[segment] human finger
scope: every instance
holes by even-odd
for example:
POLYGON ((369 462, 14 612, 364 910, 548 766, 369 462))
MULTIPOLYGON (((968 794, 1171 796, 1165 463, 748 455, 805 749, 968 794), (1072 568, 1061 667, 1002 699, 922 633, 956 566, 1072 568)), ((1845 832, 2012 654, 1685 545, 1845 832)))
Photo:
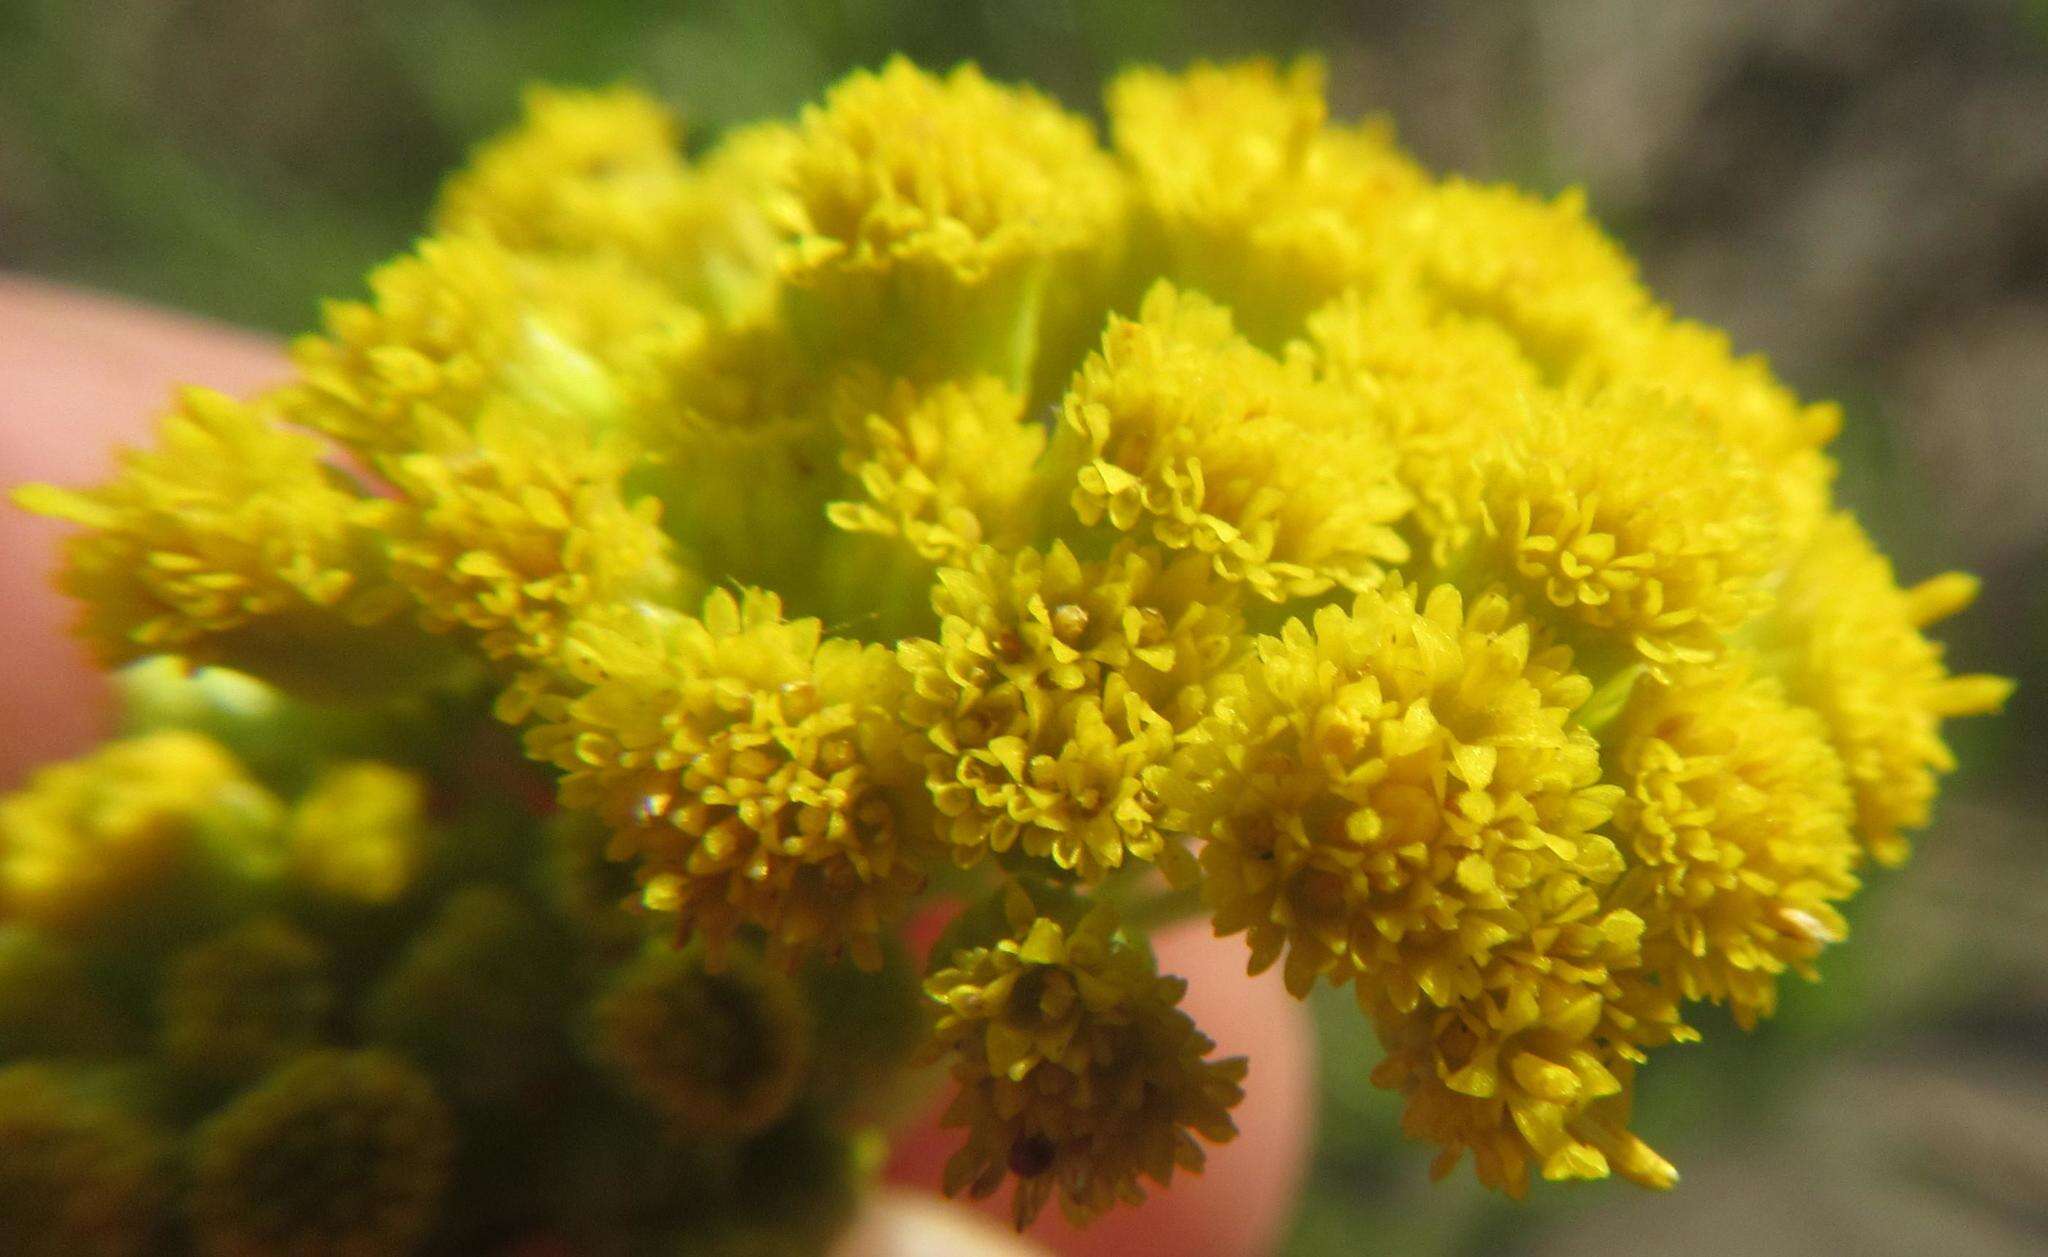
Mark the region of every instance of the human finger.
MULTIPOLYGON (((281 377, 286 365, 277 345, 266 337, 96 294, 17 276, 0 276, 0 489, 41 481, 76 486, 105 478, 118 445, 141 442, 176 383, 191 383, 243 394, 281 377)), ((111 707, 106 679, 66 630, 72 611, 53 583, 64 526, 0 502, 0 606, 6 609, 8 628, 0 644, 0 790, 17 783, 32 765, 83 750, 106 732, 111 707)))

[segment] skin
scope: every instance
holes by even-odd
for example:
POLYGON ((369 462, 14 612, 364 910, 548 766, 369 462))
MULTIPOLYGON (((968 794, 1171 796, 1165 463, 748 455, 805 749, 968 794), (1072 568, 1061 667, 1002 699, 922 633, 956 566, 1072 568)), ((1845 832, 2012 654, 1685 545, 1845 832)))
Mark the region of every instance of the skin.
MULTIPOLYGON (((1050 1208, 1025 1240, 990 1219, 1005 1212, 1003 1193, 976 1210, 940 1200, 928 1190, 961 1136, 937 1129, 932 1113, 899 1138, 886 1173, 888 1181, 833 1257, 1017 1257, 1047 1253, 1099 1257, 1252 1257, 1271 1250, 1286 1225, 1303 1170, 1311 1126, 1312 1046, 1308 1018, 1273 975, 1247 981, 1241 940, 1212 938, 1202 922, 1188 922, 1154 934, 1161 969, 1190 979, 1186 1007, 1224 1055, 1247 1055, 1252 1063, 1236 1141, 1210 1151, 1208 1171, 1077 1233, 1050 1208)), ((0 489, 38 480, 67 485, 93 484, 112 472, 114 448, 143 444, 174 383, 198 384, 241 395, 283 378, 288 369, 274 341, 250 333, 22 278, 0 277, 0 489)), ((108 732, 112 708, 107 685, 84 652, 63 633, 70 612, 51 584, 64 527, 0 504, 0 600, 10 629, 0 644, 0 790, 14 787, 34 765, 81 752, 108 732)))

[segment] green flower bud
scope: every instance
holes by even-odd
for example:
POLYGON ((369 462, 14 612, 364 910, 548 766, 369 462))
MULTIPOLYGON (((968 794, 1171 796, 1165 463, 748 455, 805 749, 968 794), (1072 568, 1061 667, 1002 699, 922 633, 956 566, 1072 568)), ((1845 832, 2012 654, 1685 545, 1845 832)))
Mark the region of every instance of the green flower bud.
POLYGON ((515 1100, 569 1063, 564 1025, 574 990, 568 950, 552 925, 514 894, 494 886, 471 886, 449 897, 435 919, 372 991, 365 1009, 364 1027, 371 1040, 401 1052, 427 1070, 459 1106, 493 1105, 515 1100))
POLYGON ((256 921, 193 947, 172 958, 158 995, 159 1038, 164 1056, 175 1067, 210 1081, 238 1083, 252 1078, 319 1042, 333 1006, 333 993, 325 976, 326 954, 317 942, 279 920, 256 921))
POLYGON ((152 1134, 120 1111, 77 1096, 58 1072, 39 1065, 17 1065, 0 1071, 0 1251, 15 1257, 138 1257, 155 1251, 154 1241, 165 1217, 168 1191, 161 1146, 152 1134))
POLYGON ((0 929, 0 1061, 40 1056, 93 1055, 114 1051, 127 1040, 129 1028, 95 988, 80 954, 65 944, 24 928, 0 929))
POLYGON ((779 1119, 794 1101, 805 1074, 810 1052, 810 1025, 793 984, 748 952, 734 950, 722 972, 708 971, 700 948, 681 951, 658 945, 629 967, 595 1003, 591 1013, 594 1055, 617 1074, 628 1090, 691 1134, 739 1135, 758 1130, 779 1119))
POLYGON ((319 1051, 304 1055, 273 1073, 199 1128, 193 1141, 191 1219, 197 1249, 207 1257, 390 1257, 413 1252, 436 1223, 455 1137, 449 1115, 429 1081, 404 1061, 382 1052, 319 1051))

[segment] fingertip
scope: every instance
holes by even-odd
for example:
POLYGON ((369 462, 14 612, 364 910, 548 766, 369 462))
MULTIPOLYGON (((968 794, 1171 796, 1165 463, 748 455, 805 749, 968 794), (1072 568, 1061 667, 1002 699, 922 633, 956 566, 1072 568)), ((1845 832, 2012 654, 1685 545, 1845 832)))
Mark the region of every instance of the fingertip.
MULTIPOLYGON (((0 452, 0 489, 34 481, 81 485, 106 476, 116 447, 141 441, 176 383, 197 383, 231 392, 248 392, 281 377, 285 366, 276 344, 260 336, 98 295, 15 276, 0 277, 0 452)), ((0 718, 0 790, 15 784, 34 764, 77 752, 106 732, 110 696, 104 677, 67 630, 71 609, 53 585, 64 526, 0 503, 0 604, 8 616, 8 631, 0 640, 0 687, 9 698, 0 718)))

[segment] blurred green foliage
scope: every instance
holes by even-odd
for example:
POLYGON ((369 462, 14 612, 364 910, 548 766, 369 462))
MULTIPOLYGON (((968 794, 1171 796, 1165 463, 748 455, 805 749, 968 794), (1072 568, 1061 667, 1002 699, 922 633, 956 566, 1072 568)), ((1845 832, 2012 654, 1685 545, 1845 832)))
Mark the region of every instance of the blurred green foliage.
POLYGON ((975 59, 996 76, 1029 80, 1091 112, 1100 82, 1121 63, 1317 49, 1356 35, 1352 6, 1332 0, 1255 7, 1221 0, 1005 3, 1001 0, 713 0, 702 2, 487 0, 0 0, 0 264, 98 284, 250 325, 291 332, 311 325, 319 297, 356 292, 367 264, 407 246, 439 179, 476 142, 514 119, 521 86, 535 80, 587 86, 632 79, 678 105, 697 141, 739 121, 789 113, 851 67, 876 64, 899 50, 932 65, 975 59))

